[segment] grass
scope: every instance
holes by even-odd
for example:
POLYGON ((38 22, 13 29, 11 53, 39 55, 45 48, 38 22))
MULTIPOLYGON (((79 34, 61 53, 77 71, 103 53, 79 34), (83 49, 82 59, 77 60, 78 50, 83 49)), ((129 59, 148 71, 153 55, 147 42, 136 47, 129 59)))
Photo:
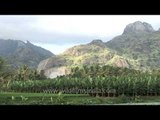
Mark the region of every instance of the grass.
POLYGON ((92 97, 88 96, 90 95, 72 94, 64 94, 66 95, 60 94, 62 95, 58 94, 53 94, 37 93, 15 93, 3 92, 5 93, 0 93, 0 104, 3 105, 28 105, 32 104, 37 105, 42 105, 59 104, 76 104, 85 103, 85 100, 92 97))
POLYGON ((35 93, 20 93, 2 92, 4 93, 0 93, 0 105, 102 105, 115 104, 128 103, 126 104, 135 103, 149 103, 160 102, 160 96, 140 97, 138 97, 135 99, 124 96, 114 97, 103 97, 95 96, 97 97, 92 97, 88 95, 82 94, 60 94, 62 93, 57 94, 53 94, 35 93))
POLYGON ((145 96, 147 97, 142 97, 140 98, 144 101, 143 102, 147 103, 154 102, 160 102, 160 96, 145 96))
MULTIPOLYGON (((7 92, 2 92, 1 94, 0 92, 0 97, 3 96, 13 96, 17 97, 21 95, 25 96, 26 97, 41 97, 46 95, 48 97, 54 96, 52 97, 56 96, 54 97, 58 96, 58 94, 54 94, 44 93, 21 93, 7 92)), ((89 95, 79 94, 65 94, 65 96, 66 96, 73 97, 71 96, 78 97, 87 96, 89 95)))

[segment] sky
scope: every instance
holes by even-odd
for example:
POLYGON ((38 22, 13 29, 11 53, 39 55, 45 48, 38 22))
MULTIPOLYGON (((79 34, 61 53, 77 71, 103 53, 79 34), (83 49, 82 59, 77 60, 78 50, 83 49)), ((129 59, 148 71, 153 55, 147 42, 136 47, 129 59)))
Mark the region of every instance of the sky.
POLYGON ((8 39, 21 40, 25 42, 28 40, 29 41, 35 45, 41 46, 42 47, 48 50, 55 54, 59 54, 63 52, 67 49, 73 46, 81 44, 85 44, 90 42, 95 39, 100 39, 105 42, 106 42, 117 36, 122 34, 124 29, 127 25, 136 21, 140 21, 150 23, 154 29, 157 30, 160 28, 160 15, 0 15, 0 38, 3 39, 8 39))

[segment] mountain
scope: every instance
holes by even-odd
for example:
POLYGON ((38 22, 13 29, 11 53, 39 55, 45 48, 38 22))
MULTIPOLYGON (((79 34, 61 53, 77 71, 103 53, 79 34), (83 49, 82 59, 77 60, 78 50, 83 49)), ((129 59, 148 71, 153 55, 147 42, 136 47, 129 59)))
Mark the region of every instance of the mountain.
POLYGON ((147 33, 151 33, 155 31, 151 25, 145 22, 137 21, 136 22, 128 24, 124 30, 123 34, 130 34, 128 33, 134 34, 132 33, 136 34, 140 32, 143 33, 141 32, 147 33))
POLYGON ((111 50, 112 49, 107 48, 104 42, 100 40, 93 40, 92 42, 84 45, 79 45, 68 49, 62 54, 55 56, 52 57, 42 61, 40 63, 37 70, 39 71, 43 70, 45 71, 45 75, 51 78, 53 78, 59 75, 63 75, 68 73, 70 72, 70 68, 73 67, 79 66, 80 67, 84 65, 91 65, 95 64, 106 65, 113 65, 121 67, 125 67, 129 68, 130 66, 127 59, 124 58, 116 54, 115 51, 111 50))
POLYGON ((160 42, 160 30, 155 31, 151 25, 145 22, 137 21, 135 22, 127 25, 124 30, 122 34, 105 43, 101 40, 94 40, 88 44, 75 46, 67 50, 62 54, 49 58, 40 62, 38 66, 38 71, 43 70, 45 71, 45 75, 49 77, 55 77, 59 75, 63 75, 69 73, 69 68, 78 66, 98 64, 103 65, 111 65, 120 67, 124 67, 141 70, 144 70, 159 69, 160 63, 160 48, 159 50, 160 42))
POLYGON ((160 48, 159 50, 160 42, 160 30, 155 31, 151 25, 145 22, 137 21, 135 22, 127 25, 124 30, 122 34, 105 43, 101 40, 94 40, 88 44, 75 46, 67 50, 62 54, 49 58, 40 62, 38 66, 38 71, 43 70, 45 71, 45 75, 52 78, 57 76, 60 75, 68 74, 69 72, 70 67, 80 66, 85 65, 92 65, 96 64, 105 65, 111 65, 120 67, 124 67, 141 70, 144 70, 159 69, 160 63, 160 48))
POLYGON ((133 68, 138 69, 148 70, 153 69, 158 69, 160 65, 160 48, 159 50, 160 42, 160 31, 155 31, 149 23, 137 21, 126 26, 126 27, 124 30, 123 34, 114 38, 110 41, 106 43, 106 46, 111 49, 117 51, 118 54, 124 57, 126 57, 130 59, 134 59, 134 63, 132 63, 133 68))
POLYGON ((40 61, 49 57, 54 56, 51 52, 40 47, 34 45, 28 41, 26 43, 22 41, 18 40, 8 40, 0 39, 0 56, 6 58, 6 59, 12 66, 17 67, 22 65, 25 64, 32 68, 36 68, 40 61))

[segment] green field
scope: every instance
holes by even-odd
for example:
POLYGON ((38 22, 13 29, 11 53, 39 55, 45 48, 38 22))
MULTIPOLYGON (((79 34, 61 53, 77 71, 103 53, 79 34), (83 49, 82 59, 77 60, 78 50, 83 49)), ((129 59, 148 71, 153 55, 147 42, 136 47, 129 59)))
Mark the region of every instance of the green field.
POLYGON ((4 93, 0 93, 0 105, 115 105, 120 104, 124 105, 135 104, 150 104, 154 103, 159 104, 160 102, 160 96, 141 97, 137 97, 139 96, 133 98, 133 97, 122 96, 116 97, 101 97, 95 96, 97 97, 92 97, 88 95, 82 94, 53 94, 35 93, 16 93, 2 92, 4 93))
MULTIPOLYGON (((94 97, 88 96, 90 95, 78 94, 53 94, 35 93, 11 93, 3 92, 5 93, 0 93, 0 104, 3 105, 57 105, 61 104, 61 105, 65 104, 69 105, 71 104, 76 105, 95 104, 103 104, 107 102, 107 98, 94 97)), ((110 98, 113 99, 115 98, 110 98)))

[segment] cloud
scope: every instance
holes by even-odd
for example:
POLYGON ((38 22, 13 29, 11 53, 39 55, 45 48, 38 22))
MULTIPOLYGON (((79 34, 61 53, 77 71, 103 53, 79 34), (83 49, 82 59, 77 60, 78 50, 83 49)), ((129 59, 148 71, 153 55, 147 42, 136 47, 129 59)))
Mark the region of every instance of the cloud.
POLYGON ((12 37, 18 39, 29 39, 32 41, 42 41, 41 38, 42 38, 48 42, 52 43, 61 40, 68 42, 73 41, 73 42, 76 40, 71 40, 74 38, 78 40, 86 39, 96 37, 106 38, 112 36, 118 35, 122 33, 126 25, 133 22, 138 21, 143 21, 151 23, 154 28, 158 29, 157 26, 160 25, 160 16, 151 16, 139 15, 135 16, 125 15, 116 15, 118 16, 110 15, 62 15, 64 16, 58 15, 27 15, 28 16, 23 15, 19 16, 17 15, 15 16, 0 16, 0 35, 6 37, 12 37), (64 35, 65 39, 63 37, 64 35), (60 40, 55 40, 58 39, 60 40))
MULTIPOLYGON (((147 22, 151 24, 155 30, 159 29, 160 25, 160 15, 12 15, 6 16, 0 15, 0 38, 9 39, 13 39, 22 40, 24 41, 29 40, 30 42, 38 44, 47 48, 48 44, 52 45, 58 49, 58 45, 59 47, 59 51, 63 51, 66 48, 72 45, 81 44, 90 42, 94 39, 102 39, 103 41, 107 41, 118 35, 122 34, 124 29, 127 24, 137 21, 147 22), (63 49, 61 48, 64 47, 63 49)), ((51 49, 51 46, 48 48, 51 49)))
MULTIPOLYGON (((56 21, 61 19, 58 17, 55 22, 55 20, 53 18, 57 16, 0 16, 0 36, 1 38, 10 39, 16 39, 25 41, 28 40, 32 42, 38 43, 59 44, 57 45, 72 43, 85 43, 97 38, 106 38, 95 33, 91 35, 86 32, 85 32, 85 28, 83 28, 84 30, 83 32, 80 32, 78 26, 73 26, 77 24, 76 23, 72 24, 69 24, 65 27, 62 26, 66 23, 62 21, 62 20, 66 20, 64 18, 60 21, 59 21, 59 25, 56 21), (74 29, 71 28, 74 27, 76 28, 74 29), (48 21, 52 21, 52 25, 51 22, 48 21), (70 29, 72 29, 72 30, 71 32, 70 29), (50 25, 47 24, 49 23, 50 25)), ((80 29, 82 30, 82 26, 80 29)))

